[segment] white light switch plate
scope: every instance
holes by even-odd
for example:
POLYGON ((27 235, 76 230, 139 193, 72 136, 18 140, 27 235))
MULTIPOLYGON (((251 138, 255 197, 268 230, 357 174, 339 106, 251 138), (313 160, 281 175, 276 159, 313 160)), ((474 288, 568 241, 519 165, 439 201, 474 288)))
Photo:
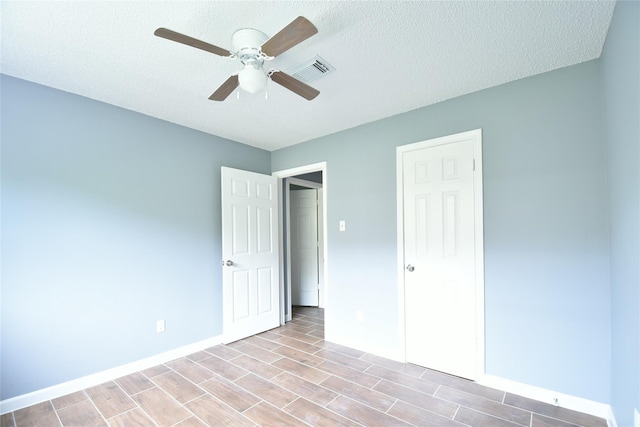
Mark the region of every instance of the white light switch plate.
POLYGON ((339 223, 339 230, 341 231, 345 231, 346 229, 346 222, 343 220, 342 219, 339 223))

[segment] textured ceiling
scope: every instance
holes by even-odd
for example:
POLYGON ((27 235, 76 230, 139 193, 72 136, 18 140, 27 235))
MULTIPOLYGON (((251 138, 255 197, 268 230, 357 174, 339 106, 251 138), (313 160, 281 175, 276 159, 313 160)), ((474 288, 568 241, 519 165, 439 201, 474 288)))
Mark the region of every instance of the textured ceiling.
POLYGON ((274 150, 506 82, 597 58, 601 53, 615 4, 610 1, 213 1, 202 2, 106 1, 4 1, 0 1, 1 31, 1 55, 0 72, 101 101, 260 148, 274 150), (272 36, 300 14, 316 25, 319 33, 271 61, 268 67, 286 70, 319 54, 337 70, 309 84, 322 93, 310 102, 273 83, 268 85, 269 96, 242 94, 238 100, 234 93, 224 102, 209 101, 207 97, 239 67, 239 62, 153 36, 155 28, 165 27, 230 50, 233 31, 249 26, 272 36))

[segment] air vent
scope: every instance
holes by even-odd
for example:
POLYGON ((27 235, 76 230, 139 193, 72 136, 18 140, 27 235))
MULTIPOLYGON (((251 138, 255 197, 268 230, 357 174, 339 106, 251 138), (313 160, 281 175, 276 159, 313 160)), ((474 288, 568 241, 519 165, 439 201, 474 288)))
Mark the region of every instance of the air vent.
POLYGON ((287 73, 293 77, 305 83, 308 83, 335 71, 335 68, 322 58, 317 56, 297 66, 291 68, 287 73))

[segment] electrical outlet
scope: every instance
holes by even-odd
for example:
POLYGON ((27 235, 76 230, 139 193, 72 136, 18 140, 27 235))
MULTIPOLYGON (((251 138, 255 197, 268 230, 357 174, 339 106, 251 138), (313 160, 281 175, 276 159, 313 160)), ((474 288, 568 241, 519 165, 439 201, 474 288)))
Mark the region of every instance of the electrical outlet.
POLYGON ((156 332, 159 333, 164 333, 165 331, 165 320, 158 320, 156 323, 156 332))

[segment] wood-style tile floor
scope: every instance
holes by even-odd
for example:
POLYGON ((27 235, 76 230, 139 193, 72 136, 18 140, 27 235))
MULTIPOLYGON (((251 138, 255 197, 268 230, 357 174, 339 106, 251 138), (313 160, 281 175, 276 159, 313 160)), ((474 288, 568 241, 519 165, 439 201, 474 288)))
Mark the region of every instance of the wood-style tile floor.
POLYGON ((3 415, 0 427, 99 426, 332 426, 440 426, 541 427, 558 426, 607 427, 603 419, 535 401, 414 365, 400 363, 323 341, 323 309, 295 308, 293 321, 279 328, 227 345, 219 345, 174 361, 91 388, 3 415))

